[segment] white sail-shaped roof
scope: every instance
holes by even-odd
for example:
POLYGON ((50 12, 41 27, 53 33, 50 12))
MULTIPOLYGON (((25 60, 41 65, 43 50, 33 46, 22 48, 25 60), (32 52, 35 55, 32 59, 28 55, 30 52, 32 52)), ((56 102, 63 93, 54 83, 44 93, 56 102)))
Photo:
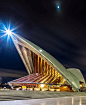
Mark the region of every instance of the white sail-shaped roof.
MULTIPOLYGON (((74 72, 73 74, 74 68, 73 71, 72 70, 72 69, 67 69, 57 60, 51 55, 41 48, 30 41, 22 37, 17 35, 13 35, 12 38, 13 42, 16 44, 18 44, 18 41, 21 40, 21 41, 25 46, 25 47, 29 49, 30 47, 30 51, 31 50, 35 53, 37 53, 41 58, 42 56, 42 60, 43 59, 47 62, 56 70, 62 75, 65 79, 75 90, 76 91, 78 91, 80 89, 79 82, 80 79, 78 79, 76 78, 80 78, 76 75, 74 75, 74 72), (77 79, 78 81, 75 80, 77 79)), ((81 74, 80 76, 82 77, 81 74)), ((84 81, 83 78, 82 80, 84 81)), ((78 74, 80 74, 79 72, 78 74)), ((77 70, 76 71, 77 73, 77 70)))
POLYGON ((83 76, 80 70, 76 68, 68 68, 67 70, 71 72, 74 78, 75 76, 77 78, 76 81, 77 83, 79 81, 84 83, 85 85, 85 81, 83 76))

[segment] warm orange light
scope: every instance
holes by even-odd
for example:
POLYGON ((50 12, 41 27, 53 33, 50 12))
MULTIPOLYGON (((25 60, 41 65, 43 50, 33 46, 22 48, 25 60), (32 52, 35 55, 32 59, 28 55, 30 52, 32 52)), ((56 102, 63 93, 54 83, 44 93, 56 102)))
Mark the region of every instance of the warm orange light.
POLYGON ((22 89, 26 89, 26 86, 22 86, 22 89))
POLYGON ((42 85, 39 87, 43 88, 44 86, 44 84, 40 84, 42 85))
POLYGON ((62 87, 65 88, 69 88, 66 86, 62 87))
POLYGON ((81 83, 80 86, 81 87, 82 87, 81 83))

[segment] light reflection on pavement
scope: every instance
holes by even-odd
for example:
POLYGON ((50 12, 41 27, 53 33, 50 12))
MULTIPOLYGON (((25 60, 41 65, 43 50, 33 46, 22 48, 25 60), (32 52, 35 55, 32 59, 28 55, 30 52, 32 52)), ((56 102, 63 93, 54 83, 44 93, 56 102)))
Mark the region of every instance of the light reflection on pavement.
POLYGON ((86 105, 86 96, 81 96, 79 97, 67 97, 61 98, 63 97, 59 98, 49 98, 41 99, 37 99, 23 100, 19 100, 5 101, 0 101, 0 105, 86 105))

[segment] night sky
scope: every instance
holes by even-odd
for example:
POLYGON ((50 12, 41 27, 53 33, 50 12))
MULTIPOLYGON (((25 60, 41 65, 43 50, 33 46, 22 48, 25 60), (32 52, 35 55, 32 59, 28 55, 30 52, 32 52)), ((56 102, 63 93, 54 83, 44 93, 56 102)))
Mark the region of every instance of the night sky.
MULTIPOLYGON (((15 32, 21 36, 31 41, 45 50, 53 56, 61 63, 67 68, 76 68, 80 69, 83 74, 85 79, 86 79, 86 5, 85 0, 38 0, 10 0, 12 1, 6 0, 0 0, 0 21, 4 23, 6 26, 10 21, 12 25, 16 27, 17 25, 18 27, 15 32), (58 11, 57 6, 59 3, 60 8, 58 11)), ((11 39, 8 40, 8 43, 7 41, 7 37, 3 37, 5 38, 0 38, 0 68, 8 69, 12 71, 15 70, 19 71, 18 73, 20 73, 20 71, 24 72, 27 74, 27 72, 21 59, 11 39)), ((0 28, 2 28, 2 24, 0 24, 0 28)))

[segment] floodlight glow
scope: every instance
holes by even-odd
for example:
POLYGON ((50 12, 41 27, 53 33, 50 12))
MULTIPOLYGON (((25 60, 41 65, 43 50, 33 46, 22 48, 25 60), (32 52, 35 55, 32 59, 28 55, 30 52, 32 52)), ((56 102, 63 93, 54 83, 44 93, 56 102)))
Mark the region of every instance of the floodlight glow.
POLYGON ((56 6, 57 10, 60 10, 60 5, 58 3, 56 6))
POLYGON ((59 8, 59 6, 56 7, 59 8))
POLYGON ((43 50, 39 49, 40 52, 43 52, 41 51, 43 50))
POLYGON ((43 88, 44 86, 44 84, 40 84, 42 85, 39 87, 43 88))
POLYGON ((11 35, 11 30, 6 30, 6 34, 9 35, 11 35))
POLYGON ((15 26, 11 26, 10 21, 9 24, 5 26, 3 23, 0 23, 1 27, 0 30, 0 35, 1 33, 0 38, 8 36, 7 39, 7 40, 11 37, 13 37, 13 35, 17 35, 14 31, 20 26, 13 27, 15 26))

